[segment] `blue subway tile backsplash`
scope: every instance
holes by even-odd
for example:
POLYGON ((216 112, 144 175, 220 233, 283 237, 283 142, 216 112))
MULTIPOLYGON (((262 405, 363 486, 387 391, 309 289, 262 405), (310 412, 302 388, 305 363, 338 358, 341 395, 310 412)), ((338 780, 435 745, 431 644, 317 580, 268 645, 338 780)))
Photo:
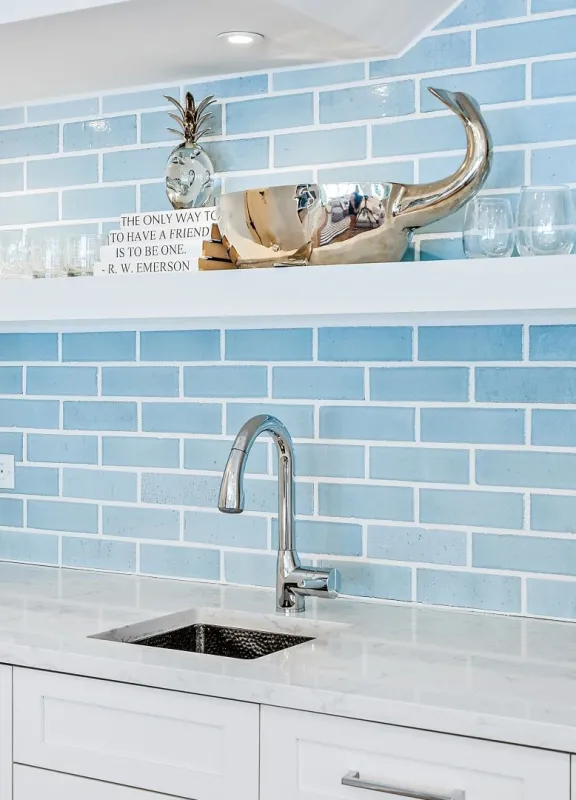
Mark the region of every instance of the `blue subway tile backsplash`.
MULTIPOLYGON (((225 517, 216 510, 221 474, 237 431, 254 414, 275 414, 287 425, 295 442, 297 539, 306 563, 338 565, 346 594, 576 620, 576 579, 572 537, 576 532, 576 326, 548 319, 520 319, 501 313, 483 324, 473 319, 404 319, 398 324, 310 320, 304 328, 279 320, 272 327, 197 329, 192 319, 187 330, 68 330, 58 333, 0 332, 0 451, 16 458, 16 489, 0 491, 0 559, 272 587, 277 539, 277 463, 274 443, 259 440, 247 462, 245 515, 225 517)), ((528 182, 576 184, 576 4, 570 0, 464 0, 402 55, 160 84, 0 109, 0 243, 24 229, 35 239, 55 231, 108 233, 121 213, 169 210, 163 176, 171 144, 168 94, 182 99, 184 90, 216 95, 215 118, 206 144, 225 192, 290 183, 433 182, 457 170, 467 143, 461 122, 427 89, 467 90, 482 104, 495 143, 493 169, 483 189, 516 200, 520 187, 528 182)), ((462 257, 463 210, 417 233, 407 259, 428 262, 462 257)))

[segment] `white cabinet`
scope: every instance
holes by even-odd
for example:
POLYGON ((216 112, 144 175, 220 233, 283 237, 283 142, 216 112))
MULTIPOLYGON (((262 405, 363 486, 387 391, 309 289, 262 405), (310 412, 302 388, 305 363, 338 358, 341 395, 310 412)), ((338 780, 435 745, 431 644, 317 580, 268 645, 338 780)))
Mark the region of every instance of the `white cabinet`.
POLYGON ((31 670, 19 669, 14 674, 14 761, 18 763, 195 800, 221 800, 228 797, 244 800, 258 800, 259 706, 193 695, 31 670))
POLYGON ((567 755, 471 739, 289 710, 263 707, 261 720, 261 800, 374 800, 396 796, 464 800, 568 800, 570 793, 570 759, 567 755), (368 783, 371 788, 362 788, 362 782, 368 783), (344 786, 342 778, 353 785, 344 786))
POLYGON ((12 796, 12 677, 13 671, 11 667, 2 665, 0 669, 0 800, 11 800, 12 796))
POLYGON ((51 772, 44 770, 16 765, 14 769, 14 800, 170 800, 165 796, 127 787, 104 783, 99 781, 51 772))

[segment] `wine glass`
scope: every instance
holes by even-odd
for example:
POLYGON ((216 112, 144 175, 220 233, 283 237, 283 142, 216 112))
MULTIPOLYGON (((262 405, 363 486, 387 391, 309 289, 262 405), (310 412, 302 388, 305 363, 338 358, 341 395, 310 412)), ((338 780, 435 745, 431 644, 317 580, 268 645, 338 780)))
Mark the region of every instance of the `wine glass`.
POLYGON ((511 256, 514 249, 514 221, 512 207, 509 199, 502 197, 491 197, 483 196, 474 198, 467 206, 464 227, 464 250, 467 258, 498 258, 511 256))
POLYGON ((576 215, 571 190, 567 185, 556 186, 526 186, 522 188, 517 216, 517 245, 521 256, 557 255, 570 254, 574 247, 576 231, 576 215))

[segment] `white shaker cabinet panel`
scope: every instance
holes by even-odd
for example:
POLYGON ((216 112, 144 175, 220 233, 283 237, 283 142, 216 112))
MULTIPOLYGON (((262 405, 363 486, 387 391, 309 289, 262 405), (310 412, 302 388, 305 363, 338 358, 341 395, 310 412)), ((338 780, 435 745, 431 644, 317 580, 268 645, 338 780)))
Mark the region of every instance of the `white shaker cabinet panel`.
POLYGON ((259 710, 257 705, 104 681, 17 668, 14 672, 14 762, 196 800, 221 800, 228 796, 243 800, 258 800, 259 710))
POLYGON ((14 769, 14 800, 170 800, 165 796, 137 789, 109 784, 94 780, 52 772, 44 770, 16 765, 14 769))
POLYGON ((397 800, 398 796, 427 800, 565 800, 570 798, 570 759, 567 755, 466 738, 288 710, 263 707, 261 737, 261 800, 397 800))
POLYGON ((12 800, 12 672, 12 668, 8 666, 0 666, 0 800, 12 800))

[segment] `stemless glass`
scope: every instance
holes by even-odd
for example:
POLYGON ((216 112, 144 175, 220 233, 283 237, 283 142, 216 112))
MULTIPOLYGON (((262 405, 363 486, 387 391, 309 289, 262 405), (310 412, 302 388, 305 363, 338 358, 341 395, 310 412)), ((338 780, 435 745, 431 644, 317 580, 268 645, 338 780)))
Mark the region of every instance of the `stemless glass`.
POLYGON ((17 238, 10 238, 4 239, 0 236, 0 278, 7 279, 32 278, 32 269, 29 245, 24 236, 17 238))
POLYGON ((66 272, 64 262, 64 250, 62 237, 56 236, 52 236, 33 240, 32 245, 33 274, 35 278, 47 278, 66 277, 66 272))
POLYGON ((65 265, 67 274, 72 277, 93 275, 95 264, 99 261, 101 248, 103 247, 106 241, 106 237, 95 234, 84 234, 80 235, 67 237, 65 248, 65 265))
POLYGON ((514 249, 514 221, 512 207, 509 199, 502 197, 483 197, 477 197, 468 204, 466 211, 464 227, 464 250, 467 258, 495 258, 511 256, 514 249))
POLYGON ((517 245, 521 256, 557 255, 570 254, 574 247, 576 232, 576 215, 571 190, 567 185, 556 186, 526 186, 522 188, 517 216, 517 245))

